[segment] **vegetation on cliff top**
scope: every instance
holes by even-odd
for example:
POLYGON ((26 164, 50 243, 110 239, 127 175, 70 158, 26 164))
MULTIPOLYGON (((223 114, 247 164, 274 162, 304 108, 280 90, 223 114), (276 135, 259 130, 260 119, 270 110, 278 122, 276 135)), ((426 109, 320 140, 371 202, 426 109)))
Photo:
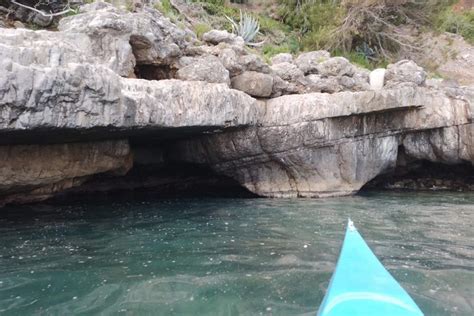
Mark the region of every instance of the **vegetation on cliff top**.
MULTIPOLYGON (((194 15, 191 25, 199 38, 210 29, 217 28, 232 31, 232 24, 229 19, 239 23, 242 11, 259 21, 259 30, 254 41, 265 43, 257 49, 267 58, 279 53, 286 52, 295 54, 302 51, 325 49, 336 55, 345 56, 353 62, 369 68, 379 66, 397 59, 408 52, 421 50, 417 42, 418 34, 427 31, 449 32, 461 35, 470 43, 474 45, 474 9, 460 10, 458 5, 463 1, 455 0, 282 0, 263 0, 259 1, 241 0, 186 0, 184 4, 192 7, 189 11, 194 15)), ((40 0, 18 0, 19 2, 45 12, 59 12, 69 8, 69 0, 48 1, 40 0)), ((166 15, 175 23, 183 23, 187 20, 177 8, 172 0, 162 0, 156 3, 155 7, 166 15)), ((0 0, 0 8, 10 8, 15 7, 11 0, 0 0)), ((123 0, 127 4, 132 0, 123 0)))
MULTIPOLYGON (((397 59, 402 55, 412 51, 419 51, 421 46, 417 44, 417 34, 427 31, 445 31, 459 34, 472 44, 474 35, 474 10, 457 11, 452 8, 459 1, 451 0, 426 0, 422 1, 406 0, 281 0, 241 1, 237 4, 221 0, 196 0, 209 16, 207 21, 227 16, 239 22, 239 13, 241 9, 253 14, 260 24, 260 39, 266 42, 260 49, 264 56, 269 57, 282 52, 296 53, 302 51, 325 49, 336 55, 342 55, 354 62, 370 68, 382 65, 397 59), (261 1, 265 5, 258 5, 261 1)), ((209 28, 219 27, 230 31, 231 24, 221 19, 219 23, 211 22, 209 28)), ((198 30, 202 30, 205 23, 200 23, 198 30)))

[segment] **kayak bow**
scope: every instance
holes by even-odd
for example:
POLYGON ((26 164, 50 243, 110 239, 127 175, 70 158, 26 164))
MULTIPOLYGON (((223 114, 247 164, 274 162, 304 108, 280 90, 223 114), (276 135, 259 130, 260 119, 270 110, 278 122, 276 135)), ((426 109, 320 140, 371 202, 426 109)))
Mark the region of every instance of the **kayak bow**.
POLYGON ((322 316, 368 316, 372 315, 395 316, 423 316, 422 312, 413 300, 383 266, 368 246, 349 219, 343 244, 337 264, 326 293, 317 315, 322 316))

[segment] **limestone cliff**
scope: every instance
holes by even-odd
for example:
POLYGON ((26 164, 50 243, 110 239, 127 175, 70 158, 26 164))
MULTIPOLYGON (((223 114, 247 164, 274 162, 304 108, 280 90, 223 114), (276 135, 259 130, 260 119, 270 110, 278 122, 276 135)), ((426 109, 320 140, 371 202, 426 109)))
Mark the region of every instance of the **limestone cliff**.
POLYGON ((178 157, 210 165, 216 170, 235 178, 251 191, 264 196, 281 197, 318 197, 350 194, 356 192, 366 183, 378 175, 396 167, 399 146, 403 146, 408 155, 415 158, 450 164, 474 161, 474 131, 472 121, 472 100, 450 98, 443 93, 425 88, 406 87, 397 89, 354 93, 344 92, 332 94, 310 94, 279 97, 266 102, 266 109, 257 126, 241 131, 204 137, 183 142, 178 145, 178 157))
POLYGON ((369 82, 370 71, 354 66, 342 57, 331 57, 324 51, 304 53, 297 57, 285 54, 274 57, 271 66, 247 50, 242 39, 223 31, 212 31, 203 36, 207 43, 199 42, 191 31, 179 28, 158 12, 147 7, 137 12, 124 12, 104 2, 82 6, 80 14, 61 19, 58 31, 35 31, 23 29, 0 29, 0 204, 41 200, 69 188, 83 184, 98 174, 123 175, 136 164, 144 163, 139 159, 145 143, 149 155, 146 162, 164 166, 175 163, 199 164, 234 179, 249 190, 261 196, 284 197, 314 197, 352 194, 378 175, 394 169, 399 163, 401 152, 412 160, 423 160, 450 165, 474 164, 474 93, 472 88, 455 86, 426 79, 424 70, 411 61, 401 61, 386 68, 382 89, 376 90, 369 82))

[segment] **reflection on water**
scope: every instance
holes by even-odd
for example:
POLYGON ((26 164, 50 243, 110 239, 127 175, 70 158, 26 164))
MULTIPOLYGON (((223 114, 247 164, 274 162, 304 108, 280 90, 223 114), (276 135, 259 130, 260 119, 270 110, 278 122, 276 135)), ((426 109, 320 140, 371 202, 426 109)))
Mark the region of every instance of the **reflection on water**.
POLYGON ((90 202, 67 205, 46 205, 11 207, 0 210, 0 313, 7 315, 43 314, 50 315, 84 314, 167 315, 289 315, 314 314, 323 296, 336 261, 343 237, 346 220, 351 217, 368 243, 384 264, 408 291, 427 315, 474 315, 474 194, 434 193, 372 193, 363 196, 329 199, 296 199, 292 200, 258 199, 201 199, 113 202, 90 202))

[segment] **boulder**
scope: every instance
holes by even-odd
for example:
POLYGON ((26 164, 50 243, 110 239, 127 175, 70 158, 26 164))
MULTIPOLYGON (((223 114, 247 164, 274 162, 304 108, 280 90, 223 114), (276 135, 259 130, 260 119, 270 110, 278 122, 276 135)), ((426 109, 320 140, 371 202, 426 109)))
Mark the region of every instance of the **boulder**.
POLYGON ((295 83, 286 81, 282 79, 279 76, 275 75, 273 77, 273 86, 271 98, 282 96, 280 95, 295 94, 300 92, 300 90, 295 83))
POLYGON ((268 97, 272 94, 273 84, 273 77, 270 75, 256 72, 252 71, 246 71, 239 75, 232 78, 232 88, 242 91, 252 96, 259 97, 268 97))
POLYGON ((293 63, 293 58, 292 54, 288 53, 279 53, 271 58, 271 64, 274 65, 285 62, 289 63, 293 63))
POLYGON ((173 65, 173 67, 177 69, 180 69, 184 67, 188 66, 197 62, 199 58, 198 57, 188 56, 181 56, 173 65))
POLYGON ((343 87, 340 83, 336 77, 323 77, 319 75, 312 74, 305 77, 306 81, 306 84, 304 88, 306 93, 311 92, 336 93, 335 92, 343 91, 343 87))
POLYGON ((236 39, 239 38, 234 34, 227 32, 229 31, 223 30, 216 30, 214 29, 203 34, 202 37, 203 41, 207 42, 208 43, 216 45, 220 43, 225 43, 232 44, 240 40, 236 39))
POLYGON ((230 82, 229 72, 223 65, 219 58, 210 55, 198 59, 194 62, 182 68, 177 71, 176 76, 178 79, 192 81, 204 81, 210 83, 223 83, 229 86, 230 82))
MULTIPOLYGON (((90 57, 85 57, 88 61, 99 58, 107 63, 113 63, 120 67, 126 66, 132 68, 126 75, 133 71, 134 63, 147 64, 168 63, 181 55, 183 50, 195 40, 189 36, 189 30, 183 29, 170 22, 168 18, 164 17, 159 11, 146 7, 138 12, 129 12, 118 9, 109 4, 100 4, 103 8, 99 10, 89 9, 80 14, 62 18, 59 23, 58 30, 63 34, 68 34, 70 38, 65 41, 60 39, 61 43, 74 42, 83 51, 87 52, 90 57), (87 35, 89 43, 83 43, 82 35, 87 35), (82 34, 77 39, 73 39, 76 33, 82 34), (128 57, 132 61, 125 61, 128 57)), ((126 71, 120 71, 121 75, 126 71)))
POLYGON ((330 53, 321 49, 320 51, 313 51, 300 54, 295 60, 295 64, 306 74, 313 74, 318 72, 317 65, 326 60, 330 58, 330 53))
POLYGON ((342 86, 344 90, 348 90, 352 91, 356 85, 356 80, 353 78, 345 75, 338 78, 338 83, 342 86))
POLYGON ((423 68, 419 67, 416 63, 410 60, 402 60, 396 63, 388 65, 387 70, 385 74, 386 85, 389 87, 400 85, 398 84, 412 83, 416 85, 424 85, 427 75, 423 68))
POLYGON ((248 54, 250 55, 244 55, 239 57, 239 64, 241 64, 242 68, 247 71, 252 71, 264 73, 269 74, 270 72, 270 67, 264 62, 262 58, 258 56, 253 54, 248 54))
POLYGON ((346 58, 342 57, 334 57, 326 60, 320 63, 316 66, 317 72, 320 75, 325 77, 334 76, 341 76, 345 75, 347 76, 351 76, 355 73, 355 68, 346 58))
POLYGON ((284 80, 292 81, 296 81, 304 77, 304 73, 294 64, 286 62, 282 62, 273 65, 270 67, 274 74, 278 75, 278 76, 284 80))
MULTIPOLYGON (((363 91, 370 90, 370 86, 369 81, 370 71, 366 69, 358 68, 355 72, 352 78, 354 81, 354 85, 351 89, 353 90, 351 91, 363 91)), ((342 76, 345 77, 347 76, 342 76)))
POLYGON ((379 68, 372 71, 369 76, 370 80, 370 88, 373 90, 379 90, 383 88, 385 81, 385 79, 386 69, 382 68, 379 68))
POLYGON ((233 49, 228 48, 224 48, 226 49, 221 50, 218 57, 221 61, 223 65, 229 72, 231 76, 234 76, 242 72, 242 66, 238 61, 238 57, 236 53, 233 49))

